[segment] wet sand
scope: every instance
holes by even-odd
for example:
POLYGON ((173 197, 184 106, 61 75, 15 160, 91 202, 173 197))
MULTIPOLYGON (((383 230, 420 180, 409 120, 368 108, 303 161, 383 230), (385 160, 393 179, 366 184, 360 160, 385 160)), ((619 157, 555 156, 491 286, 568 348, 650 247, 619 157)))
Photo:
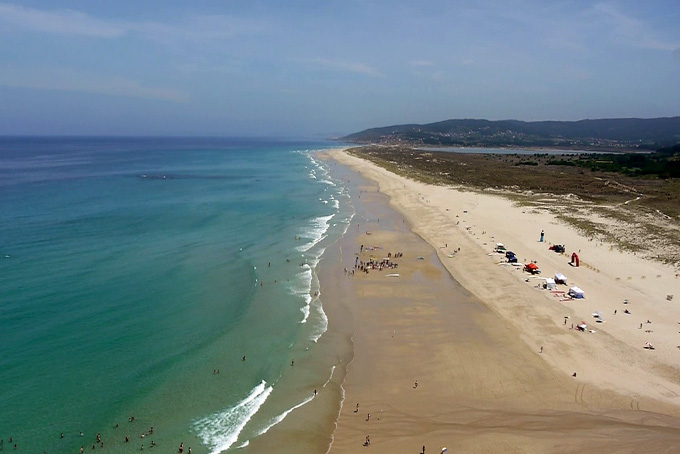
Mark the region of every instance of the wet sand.
MULTIPOLYGON (((545 339, 545 352, 526 331, 535 330, 560 338, 573 335, 559 323, 561 316, 550 317, 526 312, 510 317, 497 307, 498 301, 479 298, 484 292, 470 292, 451 277, 453 273, 441 264, 455 246, 463 248, 455 260, 470 256, 471 266, 482 266, 473 274, 461 274, 461 281, 471 288, 476 280, 499 289, 513 306, 530 304, 525 293, 538 292, 489 259, 480 243, 457 241, 456 246, 429 244, 412 231, 414 210, 392 211, 389 198, 378 190, 377 179, 357 179, 349 184, 358 194, 353 194, 357 215, 340 245, 339 265, 323 264, 321 269, 341 276, 320 275, 324 301, 331 323, 340 323, 352 339, 353 352, 342 387, 345 395, 330 453, 357 452, 362 449, 380 453, 417 452, 439 453, 444 446, 451 452, 577 452, 597 450, 603 452, 673 452, 680 449, 680 423, 678 405, 671 399, 655 399, 653 393, 618 392, 616 385, 600 386, 588 367, 569 362, 578 372, 576 377, 550 357, 560 355, 570 358, 574 353, 545 339), (396 270, 373 271, 346 276, 341 268, 352 269, 361 245, 377 248, 359 254, 360 260, 386 257, 388 252, 404 252, 396 270), (372 443, 362 447, 368 434, 372 443), (399 277, 386 277, 397 272, 399 277)), ((355 163, 333 156, 356 169, 369 168, 369 163, 355 163)), ((447 219, 431 228, 450 229, 453 222, 447 219)), ((578 340, 564 342, 577 350, 581 344, 578 340)))

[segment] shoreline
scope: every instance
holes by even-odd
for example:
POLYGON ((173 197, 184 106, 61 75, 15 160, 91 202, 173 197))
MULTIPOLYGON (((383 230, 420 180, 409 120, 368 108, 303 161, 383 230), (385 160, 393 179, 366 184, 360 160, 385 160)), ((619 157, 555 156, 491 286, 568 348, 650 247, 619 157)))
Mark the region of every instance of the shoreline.
MULTIPOLYGON (((536 227, 544 226, 549 240, 578 247, 578 234, 544 213, 529 213, 496 195, 481 195, 432 186, 399 177, 340 150, 325 151, 334 161, 359 172, 369 182, 360 195, 368 213, 387 204, 398 213, 367 225, 372 230, 370 240, 383 242, 388 247, 410 244, 425 260, 412 263, 413 255, 395 280, 387 282, 373 274, 353 277, 345 297, 354 322, 354 357, 342 385, 346 393, 330 453, 353 452, 371 421, 359 421, 353 410, 355 400, 368 406, 384 407, 373 414, 374 426, 383 426, 371 435, 371 449, 391 453, 407 440, 415 450, 428 440, 428 452, 438 452, 439 445, 481 452, 510 448, 528 452, 551 451, 564 432, 578 437, 575 443, 592 448, 598 429, 616 433, 617 440, 641 446, 612 421, 633 423, 635 436, 649 447, 680 440, 680 384, 676 378, 679 350, 673 346, 675 325, 672 303, 651 308, 644 298, 658 299, 679 284, 671 269, 580 239, 594 251, 585 253, 581 268, 567 268, 568 258, 547 250, 547 243, 538 243, 536 227), (500 265, 500 256, 490 254, 494 242, 505 242, 522 256, 538 261, 548 278, 558 269, 588 293, 585 300, 566 303, 535 287, 538 281, 500 265), (495 419, 493 415, 508 415, 501 425, 487 433, 469 425, 470 418, 495 419), (458 324, 455 314, 474 306, 476 311, 454 332, 434 328, 443 320, 458 324), (622 265, 606 261, 614 256, 625 268, 649 275, 649 281, 615 278, 622 265), (597 333, 578 333, 562 323, 567 311, 573 321, 585 319, 597 333), (529 415, 546 424, 539 441, 523 431, 529 415), (653 434, 642 416, 652 416, 668 429, 666 435, 653 434), (633 316, 622 315, 627 306, 636 319, 653 319, 651 333, 632 325, 633 316), (410 332, 408 345, 393 346, 397 326, 410 332), (594 305, 605 313, 608 324, 595 324, 592 316, 594 305), (423 397, 424 384, 436 384, 439 393, 423 397), (654 352, 643 349, 643 338, 652 338, 657 348, 654 352), (424 371, 407 377, 400 362, 424 371), (443 303, 454 293, 462 295, 453 307, 443 303), (420 380, 418 401, 412 398, 413 380, 420 380), (456 427, 454 441, 449 441, 444 427, 456 427), (444 411, 440 405, 451 400, 456 410, 444 411), (549 428, 558 414, 563 415, 557 428, 549 428), (508 215, 527 218, 521 221, 506 222, 508 215), (587 419, 590 429, 584 432, 580 425, 587 419), (608 288, 610 278, 622 288, 608 288), (422 358, 422 350, 439 359, 422 358), (632 304, 621 307, 625 294, 632 304), (365 310, 368 303, 380 314, 365 310), (400 312, 392 313, 396 302, 400 312)), ((347 256, 352 245, 342 244, 347 256)))

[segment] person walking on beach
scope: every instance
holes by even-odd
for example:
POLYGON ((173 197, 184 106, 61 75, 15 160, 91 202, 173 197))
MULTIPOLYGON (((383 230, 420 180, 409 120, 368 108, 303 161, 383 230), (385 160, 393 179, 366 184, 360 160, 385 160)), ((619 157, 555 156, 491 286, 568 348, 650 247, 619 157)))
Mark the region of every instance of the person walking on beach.
POLYGON ((544 230, 541 230, 540 238, 540 242, 544 242, 544 230))

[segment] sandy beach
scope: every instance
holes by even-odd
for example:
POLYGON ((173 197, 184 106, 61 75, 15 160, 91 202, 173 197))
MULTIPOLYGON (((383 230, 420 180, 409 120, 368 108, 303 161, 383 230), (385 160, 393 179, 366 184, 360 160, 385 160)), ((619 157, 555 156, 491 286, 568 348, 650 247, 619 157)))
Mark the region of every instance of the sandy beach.
POLYGON ((376 452, 441 452, 445 446, 449 452, 571 452, 596 449, 605 452, 673 452, 680 449, 680 281, 676 270, 582 236, 547 212, 523 208, 500 196, 422 184, 398 176, 339 150, 328 152, 329 158, 360 173, 363 179, 348 183, 356 190, 356 217, 341 245, 341 266, 349 269, 343 285, 334 286, 329 301, 340 305, 350 327, 354 353, 343 384, 344 399, 330 453, 343 453, 366 449, 376 452), (543 273, 535 277, 507 263, 504 255, 493 252, 497 243, 504 243, 523 263, 535 261, 543 273), (399 251, 398 268, 351 273, 357 261, 380 260, 399 251), (560 285, 555 293, 541 288, 545 277, 553 277, 557 271, 567 276, 569 286, 560 285), (585 299, 566 299, 564 293, 574 284, 585 291, 585 299), (564 255, 549 250, 550 244, 566 244, 564 255), (569 265, 571 252, 579 253, 580 267, 569 265), (585 332, 571 327, 586 324, 585 332), (362 447, 369 435, 370 445, 362 447))

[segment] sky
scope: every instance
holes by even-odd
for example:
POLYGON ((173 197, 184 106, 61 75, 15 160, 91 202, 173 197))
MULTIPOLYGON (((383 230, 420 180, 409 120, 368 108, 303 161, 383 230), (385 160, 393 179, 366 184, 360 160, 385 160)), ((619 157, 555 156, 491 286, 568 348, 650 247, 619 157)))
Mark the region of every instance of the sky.
POLYGON ((0 0, 0 135, 186 135, 324 137, 346 134, 373 127, 410 123, 426 123, 455 118, 517 119, 526 121, 634 117, 680 116, 680 0, 537 1, 501 0, 478 1, 436 0, 316 0, 312 1, 216 0, 210 1, 138 0, 96 1, 0 0))

